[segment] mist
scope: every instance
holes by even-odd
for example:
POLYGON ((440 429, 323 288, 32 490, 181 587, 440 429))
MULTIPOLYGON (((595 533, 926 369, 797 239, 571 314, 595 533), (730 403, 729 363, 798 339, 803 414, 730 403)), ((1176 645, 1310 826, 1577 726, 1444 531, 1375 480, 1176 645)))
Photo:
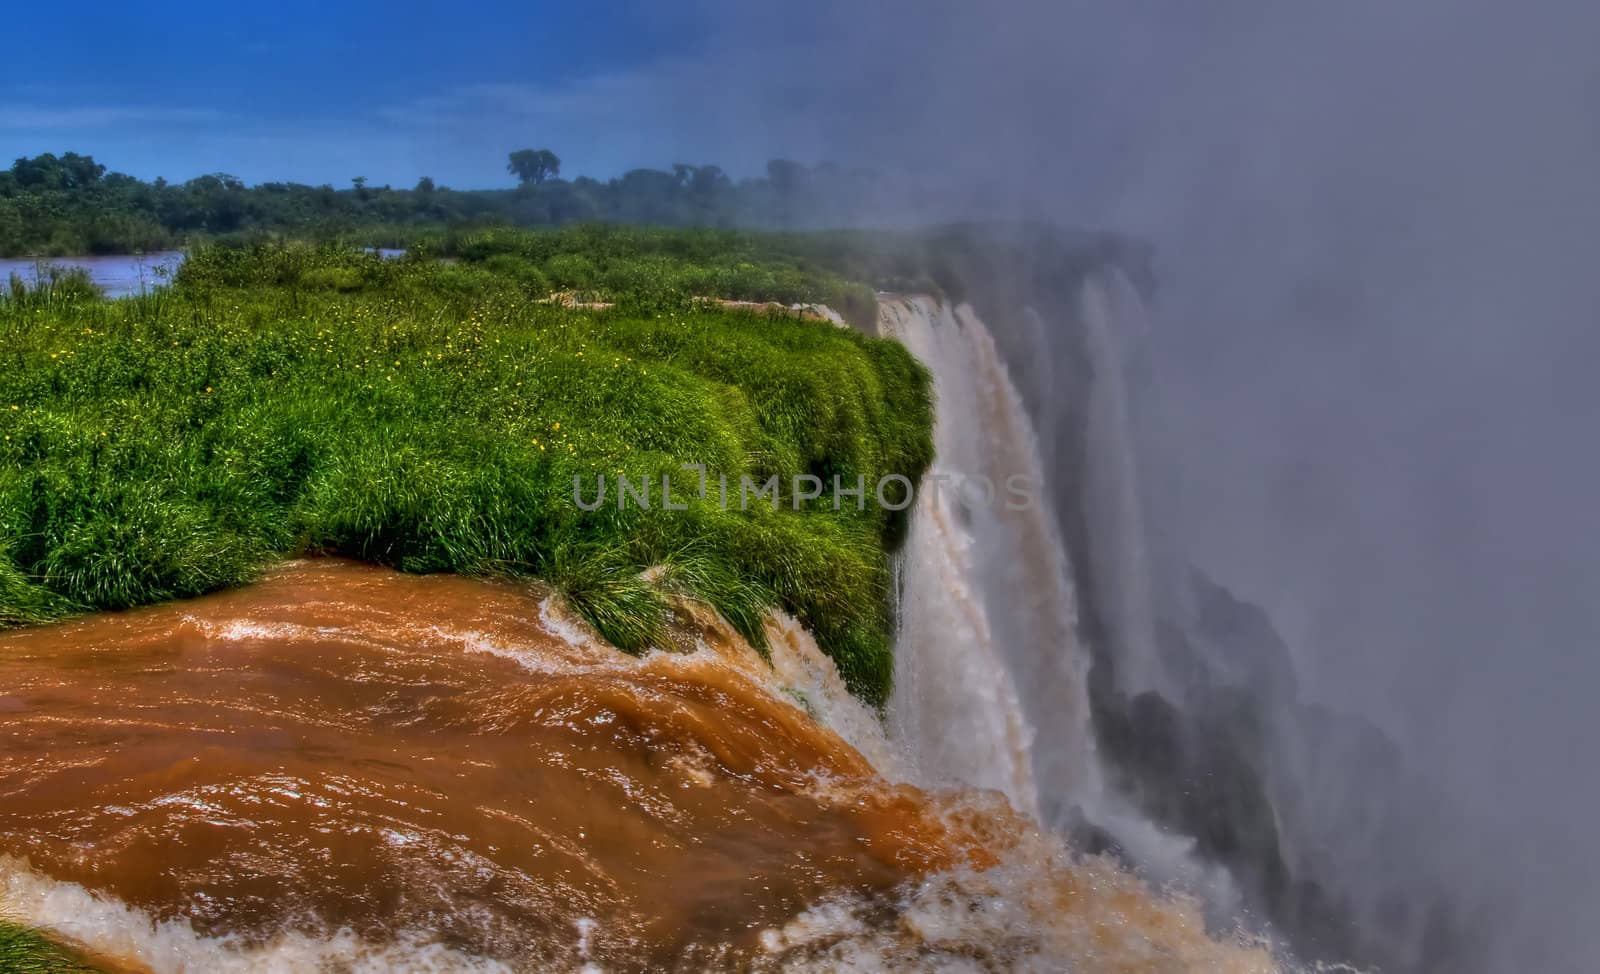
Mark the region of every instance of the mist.
MULTIPOLYGON (((745 140, 769 153, 881 167, 987 199, 989 215, 1038 217, 1141 235, 1156 246, 1158 288, 1146 394, 1148 487, 1167 545, 1269 613, 1289 645, 1306 702, 1366 718, 1390 735, 1433 807, 1386 810, 1429 827, 1388 848, 1345 848, 1352 863, 1383 864, 1391 875, 1370 877, 1373 897, 1418 895, 1423 884, 1443 890, 1484 929, 1483 970, 1586 971, 1600 950, 1588 919, 1600 914, 1600 840, 1591 824, 1600 786, 1590 768, 1600 733, 1593 692, 1600 686, 1600 515, 1600 454, 1591 446, 1600 413, 1599 359, 1600 71, 1592 51, 1600 10, 1573 0, 1310 4, 1231 0, 1210 4, 1134 2, 1016 3, 981 10, 951 2, 880 4, 865 12, 837 2, 774 15, 708 5, 721 30, 706 41, 740 83, 717 96, 727 118, 763 120, 745 140)), ((1422 800, 1380 791, 1360 763, 1331 761, 1307 770, 1329 802, 1422 800)))

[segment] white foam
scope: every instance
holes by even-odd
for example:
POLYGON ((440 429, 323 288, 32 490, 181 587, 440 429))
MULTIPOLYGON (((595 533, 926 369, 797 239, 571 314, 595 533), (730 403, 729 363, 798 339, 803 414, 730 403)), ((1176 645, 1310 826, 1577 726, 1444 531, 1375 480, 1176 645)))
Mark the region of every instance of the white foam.
POLYGON ((373 943, 342 929, 322 938, 301 934, 284 934, 263 945, 247 945, 235 937, 208 937, 196 932, 187 920, 158 920, 115 899, 90 892, 80 885, 55 881, 39 875, 17 860, 0 859, 0 913, 78 943, 109 959, 143 965, 160 974, 298 974, 310 971, 338 971, 350 974, 383 974, 399 970, 419 974, 511 974, 513 968, 499 961, 462 954, 421 933, 402 933, 391 943, 373 943))
POLYGON ((556 596, 550 595, 539 602, 539 619, 545 629, 575 648, 586 649, 591 648, 597 643, 597 638, 585 624, 577 619, 574 614, 557 600, 556 596))
POLYGON ((804 709, 812 718, 838 735, 863 755, 884 778, 893 781, 909 781, 912 773, 904 760, 903 751, 889 742, 882 722, 874 711, 849 692, 833 661, 820 648, 811 633, 792 617, 782 612, 772 612, 767 616, 766 625, 771 650, 772 674, 768 689, 774 696, 804 709))
POLYGON ((1066 971, 1188 974, 1277 974, 1280 970, 1267 944, 1209 936, 1196 904, 1181 898, 1162 898, 1104 860, 1074 860, 1053 837, 1032 834, 1010 850, 1001 864, 985 870, 957 869, 937 873, 894 894, 889 900, 844 892, 817 903, 782 926, 762 931, 759 941, 767 955, 757 970, 846 974, 891 971, 1056 974, 1066 971))

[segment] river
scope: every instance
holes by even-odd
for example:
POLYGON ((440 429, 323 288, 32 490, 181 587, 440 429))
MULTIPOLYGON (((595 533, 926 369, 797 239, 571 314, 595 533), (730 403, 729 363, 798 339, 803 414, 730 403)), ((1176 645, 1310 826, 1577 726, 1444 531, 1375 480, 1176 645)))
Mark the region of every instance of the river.
POLYGON ((0 258, 0 283, 7 281, 15 273, 31 285, 40 279, 41 270, 51 267, 82 267, 109 298, 118 298, 141 294, 156 286, 170 282, 171 276, 182 262, 183 254, 179 251, 164 251, 141 255, 118 255, 45 258, 0 258))
POLYGON ((770 666, 711 614, 686 606, 677 625, 696 652, 627 657, 599 641, 540 587, 446 576, 411 576, 354 562, 324 559, 286 563, 257 585, 200 599, 0 634, 0 910, 58 931, 135 970, 813 970, 1272 971, 1266 954, 1209 938, 1195 909, 1156 895, 1106 860, 1078 859, 995 793, 917 788, 902 782, 876 719, 847 695, 831 665, 797 624, 774 616, 770 666))

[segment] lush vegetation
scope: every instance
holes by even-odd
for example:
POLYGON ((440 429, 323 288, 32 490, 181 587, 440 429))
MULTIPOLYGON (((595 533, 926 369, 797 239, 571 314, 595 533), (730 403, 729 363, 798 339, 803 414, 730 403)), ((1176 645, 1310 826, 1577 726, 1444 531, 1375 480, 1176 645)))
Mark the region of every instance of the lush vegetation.
POLYGON ((761 611, 779 605, 803 619, 861 697, 881 703, 891 679, 888 553, 905 519, 875 502, 834 510, 830 497, 793 503, 788 486, 797 474, 872 484, 891 472, 916 480, 932 458, 929 378, 901 346, 823 321, 709 304, 702 298, 840 302, 870 316, 871 294, 802 258, 779 259, 783 242, 734 234, 587 228, 541 233, 492 232, 450 238, 456 259, 442 262, 418 246, 399 261, 334 246, 209 247, 193 253, 172 288, 118 302, 101 301, 69 276, 39 289, 17 283, 0 304, 0 625, 198 594, 247 581, 276 559, 300 553, 340 553, 415 571, 538 576, 552 581, 616 646, 635 651, 665 641, 669 592, 706 599, 759 645, 761 611), (780 509, 697 498, 683 464, 785 485, 780 509), (591 500, 597 476, 655 482, 655 506, 582 510, 572 496, 579 476, 591 500), (547 296, 565 288, 616 302, 609 308, 571 307, 547 296), (666 473, 686 511, 662 510, 658 484, 666 473))
POLYGON ((716 166, 675 165, 669 170, 638 169, 608 180, 558 178, 560 160, 547 150, 523 150, 512 154, 507 168, 521 183, 516 189, 453 190, 423 175, 411 189, 372 185, 363 177, 354 177, 349 188, 271 182, 252 187, 225 173, 208 174, 180 183, 148 182, 110 171, 91 156, 72 153, 18 159, 9 170, 0 170, 0 256, 101 254, 149 252, 221 237, 261 234, 320 239, 362 233, 396 243, 407 241, 416 227, 552 226, 583 222, 757 228, 859 225, 879 214, 905 214, 913 203, 907 190, 875 173, 773 160, 762 178, 734 180, 716 166))

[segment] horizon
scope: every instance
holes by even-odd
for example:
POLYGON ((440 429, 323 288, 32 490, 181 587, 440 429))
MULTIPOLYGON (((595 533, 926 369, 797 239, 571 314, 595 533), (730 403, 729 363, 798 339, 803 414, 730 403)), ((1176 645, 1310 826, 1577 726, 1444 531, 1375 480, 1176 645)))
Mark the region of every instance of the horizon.
MULTIPOLYGON (((126 175, 152 185, 159 178, 172 187, 209 176, 238 178, 246 189, 256 189, 269 185, 288 185, 314 189, 331 188, 337 192, 357 192, 354 177, 343 184, 328 181, 314 182, 277 178, 250 180, 224 169, 210 169, 183 176, 147 176, 129 171, 106 158, 67 145, 56 149, 0 160, 0 172, 5 172, 17 164, 50 156, 60 160, 75 154, 84 157, 105 168, 104 176, 126 175)), ((413 190, 422 178, 433 179, 434 190, 467 193, 513 192, 525 186, 506 166, 510 151, 501 157, 504 185, 484 186, 454 185, 425 173, 413 180, 402 183, 385 183, 361 175, 362 184, 369 190, 382 189, 398 192, 413 190)), ((525 146, 553 150, 560 161, 560 172, 540 181, 546 184, 575 182, 581 179, 591 179, 601 183, 614 182, 631 172, 644 171, 671 173, 678 163, 632 166, 620 172, 601 174, 573 171, 557 149, 550 146, 525 146)), ((770 178, 763 164, 762 171, 730 172, 712 159, 698 164, 688 164, 695 168, 702 166, 722 170, 735 184, 770 178)), ((824 170, 834 164, 829 160, 797 162, 807 170, 824 170)), ((877 173, 868 166, 849 171, 865 173, 877 173)), ((771 162, 794 162, 798 160, 774 158, 771 162)))

